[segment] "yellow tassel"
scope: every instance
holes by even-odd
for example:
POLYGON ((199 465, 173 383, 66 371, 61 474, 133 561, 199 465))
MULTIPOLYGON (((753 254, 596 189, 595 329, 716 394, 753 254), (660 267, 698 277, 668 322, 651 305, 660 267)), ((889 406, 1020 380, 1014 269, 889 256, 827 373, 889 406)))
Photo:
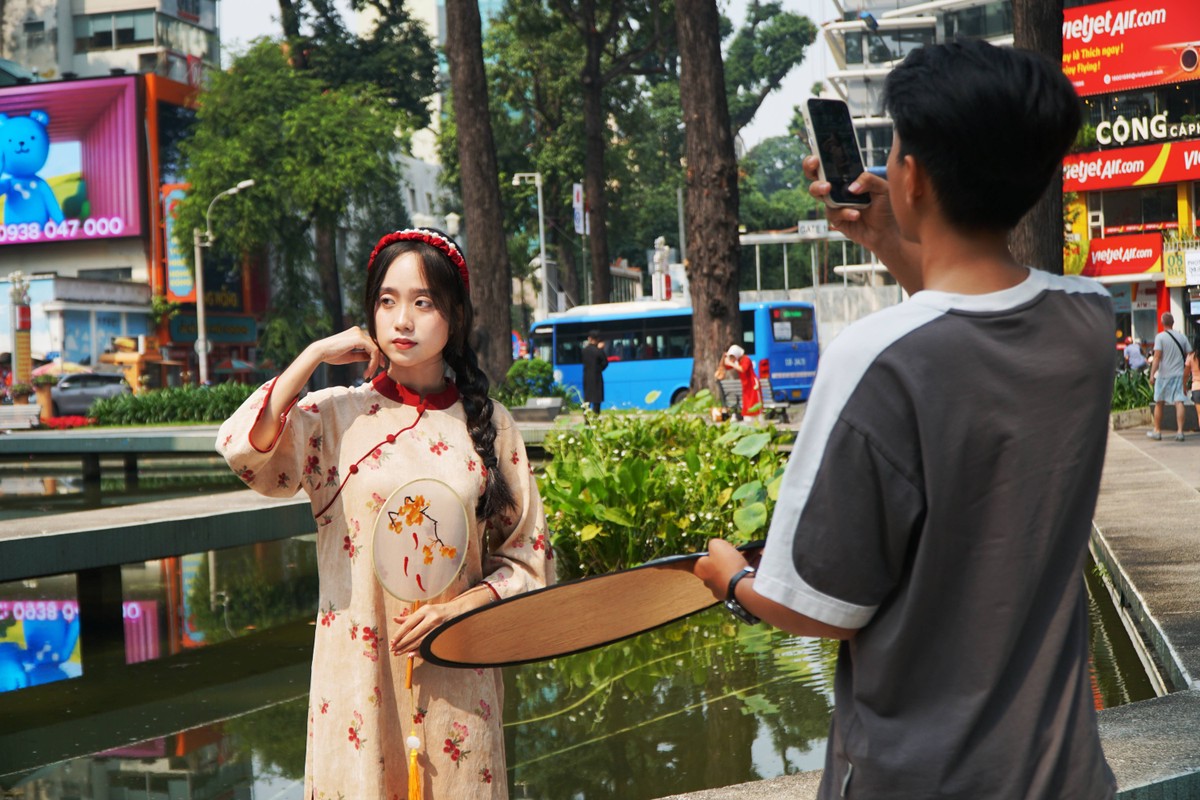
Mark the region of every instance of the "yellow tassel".
POLYGON ((408 792, 408 800, 421 800, 422 794, 418 764, 418 753, 417 749, 411 749, 409 755, 408 792))
MULTIPOLYGON (((410 699, 410 709, 412 716, 410 735, 406 743, 409 747, 408 782, 408 800, 422 800, 422 790, 421 777, 418 762, 420 740, 417 736, 416 727, 416 707, 415 694, 413 690, 413 675, 415 656, 410 654, 407 661, 405 679, 405 688, 409 691, 410 699)), ((414 601, 412 605, 412 611, 418 610, 419 602, 414 601)))

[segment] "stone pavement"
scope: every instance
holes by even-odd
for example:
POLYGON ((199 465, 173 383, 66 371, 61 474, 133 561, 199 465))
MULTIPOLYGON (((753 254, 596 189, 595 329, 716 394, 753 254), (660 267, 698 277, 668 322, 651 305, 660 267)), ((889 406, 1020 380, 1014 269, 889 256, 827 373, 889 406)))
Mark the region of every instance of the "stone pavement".
MULTIPOLYGON (((1167 436, 1161 441, 1146 439, 1146 426, 1110 433, 1092 541, 1093 553, 1111 575, 1118 601, 1144 633, 1150 656, 1159 663, 1172 692, 1158 698, 1102 711, 1099 715, 1102 743, 1119 785, 1118 800, 1200 800, 1200 584, 1200 434, 1190 432, 1182 444, 1167 436)), ((814 800, 821 773, 811 772, 671 797, 663 800, 814 800)))

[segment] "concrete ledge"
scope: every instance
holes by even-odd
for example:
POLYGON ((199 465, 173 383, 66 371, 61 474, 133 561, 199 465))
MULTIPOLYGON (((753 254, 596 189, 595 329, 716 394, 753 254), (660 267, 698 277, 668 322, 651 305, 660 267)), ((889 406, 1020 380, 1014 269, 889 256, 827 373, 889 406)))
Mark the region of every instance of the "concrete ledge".
POLYGON ((199 496, 50 516, 6 521, 0 534, 0 582, 50 575, 250 544, 315 532, 316 526, 308 499, 304 495, 283 500, 264 497, 250 490, 220 494, 219 498, 199 496))

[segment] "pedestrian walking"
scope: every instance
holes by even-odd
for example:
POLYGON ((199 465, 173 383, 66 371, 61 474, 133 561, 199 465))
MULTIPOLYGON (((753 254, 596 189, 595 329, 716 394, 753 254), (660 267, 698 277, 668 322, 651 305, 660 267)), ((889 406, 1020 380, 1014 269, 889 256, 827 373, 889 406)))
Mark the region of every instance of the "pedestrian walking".
POLYGON ((599 331, 591 329, 587 336, 587 342, 582 352, 584 395, 584 400, 591 408, 594 413, 599 413, 604 399, 604 381, 602 373, 608 366, 607 356, 604 351, 605 343, 599 331))
POLYGON ((1175 406, 1177 432, 1174 439, 1181 442, 1185 440, 1184 394, 1183 383, 1186 358, 1192 347, 1186 337, 1173 331, 1174 317, 1169 311, 1160 316, 1162 329, 1155 338, 1153 356, 1150 367, 1149 380, 1154 389, 1153 430, 1146 433, 1148 438, 1161 441, 1163 407, 1165 403, 1171 403, 1175 406))

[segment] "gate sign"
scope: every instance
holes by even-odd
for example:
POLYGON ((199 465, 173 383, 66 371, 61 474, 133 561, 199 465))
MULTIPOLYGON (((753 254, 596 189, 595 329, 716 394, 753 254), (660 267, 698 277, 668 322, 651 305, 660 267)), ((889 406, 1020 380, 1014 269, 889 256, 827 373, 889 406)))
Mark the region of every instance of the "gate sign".
POLYGON ((1089 244, 1088 260, 1082 274, 1093 277, 1162 272, 1162 235, 1158 233, 1126 235, 1091 240, 1089 244))
POLYGON ((1196 34, 1200 29, 1200 5, 1193 0, 1116 0, 1065 9, 1062 30, 1063 51, 1062 68, 1080 96, 1118 92, 1200 78, 1200 42, 1196 34))

